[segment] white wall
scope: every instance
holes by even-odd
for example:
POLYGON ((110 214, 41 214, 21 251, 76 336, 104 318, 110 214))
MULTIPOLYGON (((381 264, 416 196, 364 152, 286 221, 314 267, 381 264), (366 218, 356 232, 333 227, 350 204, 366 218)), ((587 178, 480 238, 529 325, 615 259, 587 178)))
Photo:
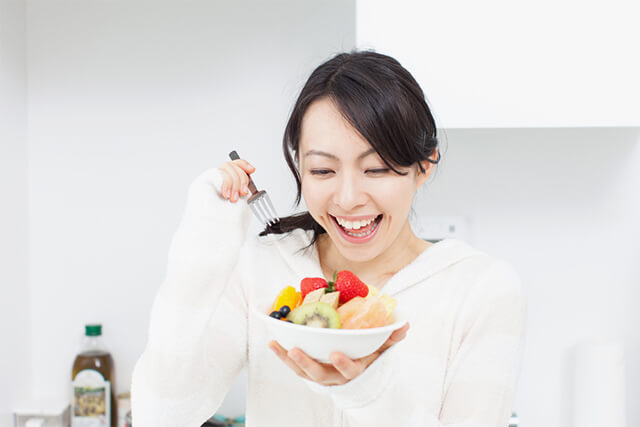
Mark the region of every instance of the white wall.
MULTIPOLYGON (((28 2, 29 126, 31 261, 34 390, 46 397, 67 393, 71 364, 86 322, 99 320, 116 361, 118 392, 128 390, 132 369, 145 344, 151 301, 163 278, 170 240, 181 216, 189 183, 205 169, 219 165, 233 148, 257 166, 255 177, 257 184, 274 190, 285 180, 283 188, 270 194, 281 213, 289 212, 294 184, 287 179, 280 144, 286 119, 298 91, 314 67, 336 52, 351 49, 354 43, 354 1, 306 1, 248 2, 202 0, 186 2, 115 1, 103 2, 33 0, 28 2)), ((227 403, 234 412, 245 403, 233 399, 227 403)))
POLYGON ((423 1, 419 0, 357 0, 357 44, 395 52, 394 57, 412 70, 412 74, 428 93, 429 99, 439 106, 437 117, 441 126, 449 128, 487 128, 640 126, 640 109, 636 106, 640 93, 640 58, 636 53, 640 36, 638 1, 631 0, 550 0, 522 1, 488 0, 423 1))
POLYGON ((10 413, 12 405, 29 394, 31 381, 29 304, 27 238, 27 169, 25 51, 25 2, 18 0, 0 0, 0 340, 0 427, 12 425, 10 413))
POLYGON ((416 213, 431 215, 464 215, 468 220, 467 237, 477 247, 511 262, 521 275, 529 303, 527 344, 515 407, 523 427, 562 427, 571 425, 572 399, 573 346, 580 341, 600 338, 619 339, 626 344, 627 390, 627 426, 640 426, 640 409, 637 404, 640 387, 640 313, 637 308, 640 295, 640 132, 638 128, 577 128, 573 129, 490 129, 450 130, 440 137, 446 150, 438 172, 416 204, 416 213))

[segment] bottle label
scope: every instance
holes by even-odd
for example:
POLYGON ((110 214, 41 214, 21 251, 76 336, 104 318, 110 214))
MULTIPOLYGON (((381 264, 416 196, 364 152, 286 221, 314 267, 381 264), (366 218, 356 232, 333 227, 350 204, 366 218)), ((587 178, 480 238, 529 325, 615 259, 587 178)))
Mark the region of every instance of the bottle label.
POLYGON ((110 382, 105 380, 101 373, 95 370, 82 370, 76 376, 72 383, 72 395, 73 399, 72 410, 72 427, 106 427, 110 426, 111 412, 110 402, 111 388, 110 382))

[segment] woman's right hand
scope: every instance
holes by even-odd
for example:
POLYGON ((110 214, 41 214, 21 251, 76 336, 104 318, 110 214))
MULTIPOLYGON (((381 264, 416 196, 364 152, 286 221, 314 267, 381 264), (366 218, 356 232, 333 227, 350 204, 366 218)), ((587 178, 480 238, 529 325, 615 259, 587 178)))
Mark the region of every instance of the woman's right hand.
POLYGON ((243 159, 236 159, 238 160, 229 161, 222 164, 219 169, 223 178, 223 182, 221 186, 221 193, 222 197, 231 201, 232 202, 236 202, 240 196, 245 196, 249 194, 248 184, 249 182, 249 175, 256 171, 255 169, 250 163, 243 159))

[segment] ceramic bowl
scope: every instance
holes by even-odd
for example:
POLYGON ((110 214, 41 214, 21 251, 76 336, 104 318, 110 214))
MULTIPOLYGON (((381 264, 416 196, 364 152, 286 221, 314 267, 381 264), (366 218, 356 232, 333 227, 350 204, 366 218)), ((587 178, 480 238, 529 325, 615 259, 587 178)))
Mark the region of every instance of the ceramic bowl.
POLYGON ((379 348, 389 337, 394 330, 399 329, 407 322, 404 313, 396 308, 394 311, 396 318, 394 323, 381 327, 362 329, 336 329, 311 327, 292 323, 273 318, 263 312, 256 313, 260 319, 264 322, 269 334, 269 340, 276 340, 284 349, 299 348, 311 357, 322 363, 331 363, 328 356, 334 351, 341 352, 352 359, 357 359, 369 355, 379 348))

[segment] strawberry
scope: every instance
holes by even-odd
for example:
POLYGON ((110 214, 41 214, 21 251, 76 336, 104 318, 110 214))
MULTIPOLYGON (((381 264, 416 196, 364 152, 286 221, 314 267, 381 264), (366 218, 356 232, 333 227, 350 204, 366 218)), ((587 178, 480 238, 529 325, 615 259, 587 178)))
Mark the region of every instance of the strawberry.
POLYGON ((357 296, 365 297, 368 295, 369 289, 367 285, 363 282, 353 273, 347 270, 343 270, 334 275, 334 281, 328 282, 328 292, 336 291, 340 291, 339 304, 343 304, 357 296))
POLYGON ((300 284, 301 294, 301 300, 305 300, 304 299, 308 293, 321 288, 326 288, 328 285, 327 281, 323 278, 303 278, 300 284))

